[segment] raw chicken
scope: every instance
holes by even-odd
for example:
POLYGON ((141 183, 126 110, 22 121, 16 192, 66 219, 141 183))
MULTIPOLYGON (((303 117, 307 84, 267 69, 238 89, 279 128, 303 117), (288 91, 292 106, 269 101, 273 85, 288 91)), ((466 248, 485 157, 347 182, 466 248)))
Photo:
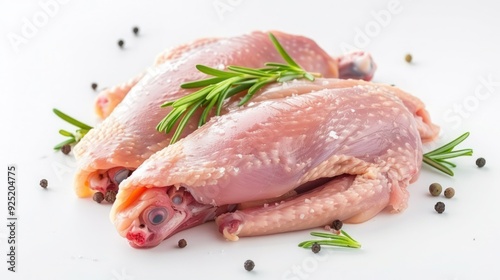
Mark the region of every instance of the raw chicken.
POLYGON ((126 237, 133 247, 149 247, 158 245, 162 240, 179 231, 216 218, 219 229, 227 239, 237 240, 239 236, 250 236, 298 230, 325 225, 336 219, 348 222, 361 222, 369 219, 385 208, 397 212, 406 209, 408 197, 407 186, 418 178, 422 160, 421 141, 430 141, 437 136, 439 128, 432 124, 422 102, 416 98, 394 87, 355 80, 318 79, 314 82, 296 81, 267 88, 259 97, 273 97, 266 100, 254 102, 220 117, 215 118, 185 138, 153 155, 120 185, 120 192, 113 206, 110 217, 121 236, 126 237))
MULTIPOLYGON (((117 191, 119 183, 126 178, 145 160, 154 153, 168 145, 172 134, 158 133, 155 128, 162 118, 170 112, 170 108, 159 108, 163 102, 177 99, 194 91, 179 88, 181 84, 189 81, 206 78, 205 74, 197 71, 195 65, 200 64, 222 69, 229 65, 237 65, 256 68, 262 67, 267 61, 278 62, 283 61, 266 33, 256 32, 248 35, 224 39, 201 39, 191 44, 182 46, 160 55, 154 67, 127 84, 108 91, 108 96, 99 96, 98 107, 101 113, 111 111, 112 104, 119 104, 113 112, 99 125, 90 131, 73 150, 79 166, 75 178, 75 189, 78 196, 85 197, 96 191, 102 192, 117 191), (118 99, 126 95, 122 103, 118 99), (110 101, 105 98, 115 98, 110 101)), ((325 77, 338 77, 339 67, 346 68, 341 72, 357 75, 361 78, 370 79, 375 68, 370 56, 364 53, 354 53, 341 58, 332 58, 313 41, 307 38, 278 32, 273 32, 292 57, 308 71, 321 73, 325 77), (358 67, 361 65, 369 65, 370 67, 358 67)), ((188 125, 181 137, 185 136, 197 128, 197 121, 192 120, 188 125)), ((236 95, 226 105, 234 104, 241 96, 236 95)), ((193 119, 198 119, 200 115, 195 115, 193 119)))

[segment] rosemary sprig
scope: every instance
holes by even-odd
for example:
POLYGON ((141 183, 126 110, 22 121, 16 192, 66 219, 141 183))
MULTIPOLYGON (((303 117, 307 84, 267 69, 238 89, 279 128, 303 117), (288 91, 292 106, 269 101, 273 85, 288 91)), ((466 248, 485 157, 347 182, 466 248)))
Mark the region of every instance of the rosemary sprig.
POLYGON ((451 176, 455 176, 453 172, 448 166, 452 167, 456 167, 456 165, 446 160, 448 159, 463 156, 472 156, 474 150, 470 149, 465 149, 454 151, 453 150, 456 146, 465 140, 471 133, 467 132, 450 142, 434 150, 423 155, 423 162, 451 176))
POLYGON ((342 247, 355 248, 360 248, 361 244, 355 240, 343 230, 340 230, 340 234, 336 234, 317 232, 311 232, 310 235, 317 237, 325 238, 327 239, 311 240, 305 241, 298 244, 299 247, 306 248, 311 248, 314 243, 317 243, 321 245, 332 246, 342 247))
POLYGON ((220 70, 202 65, 197 65, 196 68, 201 72, 213 77, 182 84, 181 88, 187 89, 200 88, 199 90, 179 99, 162 104, 161 107, 173 107, 169 114, 157 125, 156 129, 161 132, 169 133, 174 127, 177 122, 178 124, 170 143, 175 143, 179 138, 182 132, 185 128, 189 120, 197 110, 203 110, 197 126, 200 126, 207 122, 210 112, 215 108, 215 114, 220 115, 223 104, 226 99, 246 90, 247 92, 238 105, 243 105, 249 101, 259 89, 269 84, 277 82, 280 83, 295 79, 299 79, 304 78, 314 82, 315 77, 320 77, 319 73, 310 73, 306 71, 294 61, 281 45, 273 34, 270 33, 269 36, 275 48, 280 54, 287 64, 271 62, 265 63, 265 67, 256 69, 238 66, 228 66, 226 70, 220 70))
POLYGON ((57 109, 54 108, 53 111, 55 114, 63 120, 79 128, 74 134, 70 132, 60 128, 59 133, 63 136, 68 137, 68 139, 54 146, 54 150, 60 150, 64 145, 76 143, 80 141, 80 139, 84 137, 93 127, 90 126, 73 118, 57 109))

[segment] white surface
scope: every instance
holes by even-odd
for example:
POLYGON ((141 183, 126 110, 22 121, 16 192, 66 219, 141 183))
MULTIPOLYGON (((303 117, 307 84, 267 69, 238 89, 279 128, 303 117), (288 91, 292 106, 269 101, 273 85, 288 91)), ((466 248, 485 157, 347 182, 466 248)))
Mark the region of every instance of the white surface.
POLYGON ((6 209, 6 165, 12 163, 18 167, 18 244, 16 273, 9 273, 4 260, 0 266, 0 279, 200 279, 209 275, 220 279, 496 279, 500 276, 500 218, 500 189, 495 171, 499 168, 498 129, 500 97, 500 56, 498 4, 492 0, 458 5, 457 1, 400 1, 397 12, 377 26, 373 14, 387 9, 389 1, 267 1, 224 0, 188 1, 66 1, 16 50, 8 40, 14 33, 20 36, 25 20, 43 20, 43 9, 38 1, 1 1, 0 5, 0 60, 1 168, 0 215, 2 219, 0 230, 0 259, 5 260, 7 246, 6 209), (444 128, 439 145, 469 130, 472 134, 461 147, 474 147, 474 157, 457 160, 456 176, 452 179, 424 167, 420 179, 409 187, 411 197, 407 211, 396 215, 382 214, 363 224, 345 226, 346 230, 364 246, 359 250, 325 249, 316 255, 295 245, 309 237, 307 231, 225 242, 211 223, 180 233, 153 249, 135 250, 119 237, 108 219, 109 207, 75 197, 72 188, 73 158, 52 151, 52 146, 63 139, 56 132, 61 128, 72 128, 53 116, 51 109, 56 107, 88 123, 96 124, 91 108, 95 94, 90 88, 91 82, 97 82, 101 88, 125 81, 149 65, 160 50, 201 37, 236 35, 258 29, 267 30, 274 29, 305 35, 314 39, 331 54, 340 54, 343 45, 356 45, 371 52, 379 67, 374 80, 394 84, 424 100, 435 122, 444 128), (427 188, 432 181, 456 188, 456 196, 452 199, 430 197, 427 188), (356 42, 358 29, 372 28, 368 40, 356 42), (245 259, 255 260, 256 268, 251 274, 242 269, 245 259), (432 209, 439 199, 446 203, 446 212, 439 215, 432 209), (487 159, 486 168, 478 169, 474 162, 481 155, 487 159), (182 250, 174 248, 179 238, 185 238, 190 245, 182 250), (480 87, 476 98, 475 91, 487 78, 495 82, 488 90, 480 87), (42 190, 38 183, 41 178, 49 179, 49 189, 42 190), (413 54, 414 62, 411 66, 403 60, 407 51, 413 54), (136 24, 141 28, 140 37, 134 37, 130 29, 136 24), (125 40, 126 48, 122 51, 115 45, 119 37, 125 40), (214 3, 231 8, 218 15, 214 3), (467 106, 462 116, 452 112, 458 106, 467 106))

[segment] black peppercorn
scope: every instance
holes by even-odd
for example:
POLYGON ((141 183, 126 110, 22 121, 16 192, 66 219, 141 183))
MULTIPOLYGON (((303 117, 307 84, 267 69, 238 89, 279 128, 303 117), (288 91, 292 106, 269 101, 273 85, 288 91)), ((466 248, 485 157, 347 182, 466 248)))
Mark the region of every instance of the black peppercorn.
POLYGON ((183 248, 187 246, 187 241, 184 239, 180 239, 178 242, 178 246, 179 248, 183 248))
POLYGON ((244 264, 244 266, 245 270, 250 271, 252 271, 254 269, 255 265, 255 263, 251 260, 246 260, 244 264))
POLYGON ((320 252, 321 248, 321 245, 315 242, 315 243, 312 244, 311 248, 312 252, 316 254, 316 253, 320 252))
POLYGON ((125 41, 121 39, 119 40, 118 41, 118 46, 121 48, 123 48, 125 42, 123 42, 125 41))
POLYGON ((136 25, 134 28, 133 26, 133 30, 132 28, 134 35, 138 35, 139 31, 139 29, 136 25))
POLYGON ((484 167, 484 166, 486 162, 486 160, 485 159, 481 157, 482 158, 478 158, 476 161, 476 165, 480 168, 484 167))
POLYGON ((444 212, 445 208, 445 204, 442 202, 438 202, 434 205, 436 206, 434 207, 436 211, 440 214, 444 212))
POLYGON ((71 146, 68 144, 66 144, 62 146, 61 149, 62 153, 66 155, 70 153, 71 149, 71 146))
POLYGON ((331 227, 333 229, 337 231, 338 231, 342 228, 343 224, 343 222, 337 219, 333 221, 331 227))
POLYGON ((98 83, 93 83, 92 82, 91 87, 94 91, 96 90, 98 85, 96 84, 98 83))
POLYGON ((41 181, 40 179, 40 186, 43 188, 47 188, 48 184, 48 181, 46 179, 42 179, 41 181))
POLYGON ((98 203, 101 203, 104 199, 104 194, 101 192, 96 192, 95 194, 94 192, 93 199, 94 201, 98 203))

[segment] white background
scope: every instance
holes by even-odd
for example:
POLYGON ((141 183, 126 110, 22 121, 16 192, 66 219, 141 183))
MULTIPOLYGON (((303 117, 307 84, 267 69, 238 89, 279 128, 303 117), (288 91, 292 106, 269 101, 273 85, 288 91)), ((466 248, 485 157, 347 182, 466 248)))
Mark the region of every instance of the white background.
POLYGON ((457 2, 447 1, 395 1, 396 10, 388 11, 389 1, 269 1, 229 0, 184 1, 66 1, 47 13, 42 4, 50 1, 0 1, 0 64, 1 178, 0 279, 200 279, 207 276, 222 279, 500 279, 500 233, 500 187, 498 183, 499 151, 500 55, 498 3, 494 1, 457 2), (363 244, 361 250, 339 249, 324 249, 317 255, 297 247, 298 243, 309 238, 306 231, 264 237, 244 238, 237 242, 226 242, 211 223, 180 233, 153 249, 145 250, 133 249, 118 235, 108 219, 109 205, 98 205, 91 200, 77 199, 72 190, 73 158, 53 151, 51 147, 64 139, 57 132, 59 128, 73 129, 52 115, 51 109, 56 107, 90 124, 98 123, 91 109, 95 95, 89 85, 95 81, 102 88, 126 81, 147 67, 161 50, 202 37, 236 35, 252 31, 274 29, 308 36, 333 55, 342 53, 348 45, 370 51, 379 66, 374 81, 392 83, 419 97, 426 103, 434 121, 442 127, 442 134, 435 144, 424 147, 428 150, 469 130, 472 134, 461 147, 474 148, 474 156, 457 160, 456 176, 451 178, 424 167, 419 180, 408 188, 411 194, 408 210, 400 214, 382 214, 363 224, 345 226, 346 231, 363 244), (7 272, 6 254, 7 244, 7 164, 16 164, 18 171, 17 240, 18 244, 16 273, 7 272), (456 196, 450 200, 432 197, 427 192, 432 181, 456 188, 456 196), (242 268, 246 258, 256 261, 255 271, 249 273, 242 268), (434 204, 440 200, 446 202, 446 211, 441 216, 434 211, 434 204), (475 159, 480 156, 487 158, 486 168, 480 169, 475 166, 475 159), (188 241, 187 248, 179 249, 175 246, 181 237, 188 241), (414 63, 408 65, 403 59, 407 52, 413 53, 414 63), (38 186, 41 178, 49 179, 47 191, 38 186), (135 24, 141 29, 139 38, 132 35, 131 29, 135 24), (125 50, 120 50, 116 43, 119 38, 125 39, 125 50), (27 22, 36 23, 35 30, 25 31, 27 22), (24 38, 19 44, 11 42, 17 36, 24 38), (391 17, 379 18, 388 12, 391 17))

